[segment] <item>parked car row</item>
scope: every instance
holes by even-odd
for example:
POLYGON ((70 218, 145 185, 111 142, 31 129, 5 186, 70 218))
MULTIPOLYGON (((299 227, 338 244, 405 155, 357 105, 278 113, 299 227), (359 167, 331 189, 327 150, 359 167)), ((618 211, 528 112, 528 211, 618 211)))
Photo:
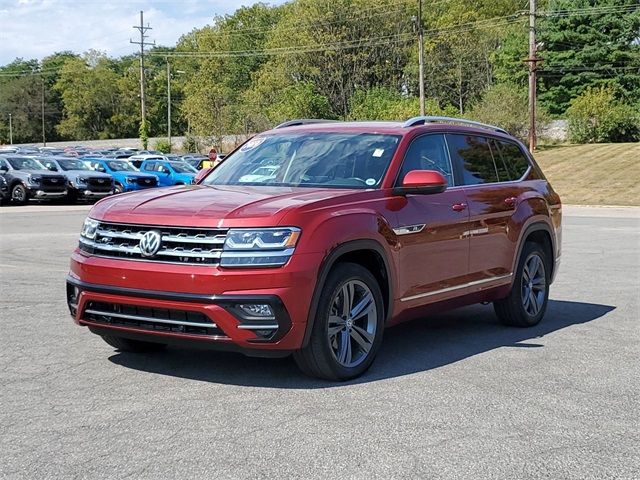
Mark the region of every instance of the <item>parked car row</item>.
POLYGON ((120 159, 113 157, 92 154, 79 157, 60 155, 50 155, 38 152, 26 154, 23 150, 18 153, 9 153, 0 150, 0 176, 3 181, 0 199, 7 200, 19 205, 25 204, 31 199, 51 200, 56 199, 65 199, 72 201, 98 199, 114 194, 143 189, 193 183, 198 170, 179 158, 175 160, 160 154, 139 154, 120 159))

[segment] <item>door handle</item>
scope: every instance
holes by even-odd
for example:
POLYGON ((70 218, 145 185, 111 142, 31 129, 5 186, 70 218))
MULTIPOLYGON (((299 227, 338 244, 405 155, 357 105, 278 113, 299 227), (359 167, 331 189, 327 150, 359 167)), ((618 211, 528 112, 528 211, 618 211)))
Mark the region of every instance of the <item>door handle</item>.
POLYGON ((467 208, 467 204, 465 203, 459 203, 452 205, 452 209, 457 212, 463 211, 467 208))
POLYGON ((504 203, 508 206, 514 206, 517 202, 517 197, 507 197, 509 198, 505 198, 504 203))

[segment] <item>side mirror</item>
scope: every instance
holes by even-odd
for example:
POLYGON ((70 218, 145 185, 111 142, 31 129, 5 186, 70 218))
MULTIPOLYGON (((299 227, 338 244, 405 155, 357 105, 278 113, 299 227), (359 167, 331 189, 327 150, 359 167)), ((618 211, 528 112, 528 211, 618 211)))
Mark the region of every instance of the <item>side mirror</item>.
POLYGON ((48 167, 47 165, 47 170, 55 172, 57 172, 57 170, 55 166, 51 165, 49 165, 48 167))
POLYGON ((194 179, 194 184, 198 184, 214 169, 211 167, 207 168, 204 168, 200 170, 199 170, 194 179))
POLYGON ((418 194, 432 194, 444 192, 447 187, 447 179, 439 172, 431 170, 414 170, 407 173, 402 181, 402 185, 394 188, 393 192, 397 195, 418 194))

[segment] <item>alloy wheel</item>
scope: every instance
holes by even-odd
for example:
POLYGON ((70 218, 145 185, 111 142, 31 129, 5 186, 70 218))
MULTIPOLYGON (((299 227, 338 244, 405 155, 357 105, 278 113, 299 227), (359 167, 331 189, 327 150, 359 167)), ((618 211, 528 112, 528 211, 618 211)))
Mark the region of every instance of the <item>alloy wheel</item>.
POLYGON ((537 315, 544 304, 547 286, 545 269, 543 260, 538 253, 532 253, 527 259, 524 265, 522 277, 522 304, 524 309, 527 314, 533 317, 537 315))
POLYGON ((338 290, 333 299, 329 315, 327 335, 332 354, 340 365, 351 368, 357 366, 365 360, 372 348, 376 334, 377 322, 377 308, 373 293, 365 283, 359 280, 349 280, 338 290))

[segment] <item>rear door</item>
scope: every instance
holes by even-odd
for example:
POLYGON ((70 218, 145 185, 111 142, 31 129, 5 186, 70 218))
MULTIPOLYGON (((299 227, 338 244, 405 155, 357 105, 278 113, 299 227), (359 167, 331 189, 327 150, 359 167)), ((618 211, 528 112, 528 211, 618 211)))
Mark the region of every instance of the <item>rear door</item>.
POLYGON ((400 243, 398 258, 400 270, 400 295, 403 302, 409 307, 420 305, 433 300, 439 300, 455 294, 455 290, 465 284, 468 271, 469 239, 462 234, 468 229, 468 214, 465 194, 463 188, 456 188, 444 134, 426 134, 414 139, 408 148, 396 183, 399 184, 408 172, 414 170, 434 170, 444 174, 449 186, 443 193, 426 195, 412 194, 406 195, 397 213, 398 224, 394 229, 400 243))
POLYGON ((505 165, 498 143, 495 139, 473 134, 448 134, 447 139, 458 179, 464 187, 469 209, 470 221, 468 230, 464 234, 470 239, 469 258, 469 281, 480 285, 494 281, 504 280, 510 277, 517 239, 512 234, 518 230, 511 227, 519 198, 524 190, 521 183, 512 181, 513 175, 505 165))

